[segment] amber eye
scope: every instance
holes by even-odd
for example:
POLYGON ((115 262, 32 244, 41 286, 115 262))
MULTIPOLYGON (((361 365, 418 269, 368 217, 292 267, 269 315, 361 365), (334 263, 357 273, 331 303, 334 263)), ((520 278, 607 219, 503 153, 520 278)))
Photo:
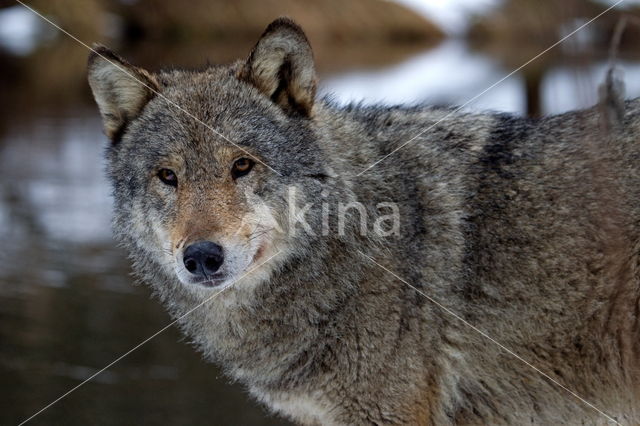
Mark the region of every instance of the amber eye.
POLYGON ((240 158, 234 162, 231 173, 234 180, 245 175, 249 173, 253 167, 255 163, 254 161, 248 158, 240 158))
POLYGON ((177 177, 173 171, 169 169, 160 169, 158 172, 158 177, 164 184, 176 187, 177 185, 177 177))

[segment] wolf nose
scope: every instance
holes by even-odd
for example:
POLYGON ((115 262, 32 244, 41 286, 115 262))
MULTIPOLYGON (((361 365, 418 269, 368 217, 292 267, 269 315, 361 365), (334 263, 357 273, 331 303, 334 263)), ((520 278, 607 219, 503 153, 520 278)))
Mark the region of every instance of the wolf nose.
POLYGON ((202 241, 189 245, 184 252, 183 261, 186 269, 191 273, 195 275, 206 276, 215 273, 220 267, 224 261, 223 250, 221 246, 212 242, 206 241, 202 241))

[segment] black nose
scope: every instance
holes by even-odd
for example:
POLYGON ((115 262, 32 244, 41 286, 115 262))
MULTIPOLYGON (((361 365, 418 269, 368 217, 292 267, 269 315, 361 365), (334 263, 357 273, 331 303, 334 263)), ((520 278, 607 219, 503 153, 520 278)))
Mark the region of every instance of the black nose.
POLYGON ((206 277, 215 273, 220 267, 224 261, 223 250, 221 246, 212 242, 206 241, 202 241, 189 245, 184 252, 183 261, 186 269, 192 274, 206 277))

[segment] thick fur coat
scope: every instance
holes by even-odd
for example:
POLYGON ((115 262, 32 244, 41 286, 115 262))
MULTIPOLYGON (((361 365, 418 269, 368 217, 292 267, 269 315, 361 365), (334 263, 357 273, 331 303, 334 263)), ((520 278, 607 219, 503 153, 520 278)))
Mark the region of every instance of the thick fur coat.
POLYGON ((608 415, 623 424, 640 424, 640 286, 639 282, 640 216, 640 100, 627 101, 612 126, 603 126, 602 110, 597 108, 534 120, 503 114, 467 114, 444 108, 336 106, 315 96, 316 80, 311 49, 300 27, 285 18, 272 22, 246 61, 194 71, 146 72, 99 46, 89 60, 89 80, 111 141, 107 150, 108 172, 113 184, 116 234, 128 249, 138 274, 148 283, 206 357, 224 366, 228 374, 273 410, 303 424, 608 424, 608 415), (218 243, 226 253, 217 279, 198 283, 182 266, 185 247, 202 240, 218 243), (371 218, 389 213, 379 203, 392 203, 398 208, 399 232, 361 232, 359 217, 364 212, 371 218), (288 220, 291 199, 296 204, 314 203, 304 214, 311 232, 288 220), (361 202, 364 210, 350 210, 339 233, 336 215, 323 216, 323 208, 334 214, 338 204, 361 202), (253 169, 240 177, 237 160, 249 157, 253 169))

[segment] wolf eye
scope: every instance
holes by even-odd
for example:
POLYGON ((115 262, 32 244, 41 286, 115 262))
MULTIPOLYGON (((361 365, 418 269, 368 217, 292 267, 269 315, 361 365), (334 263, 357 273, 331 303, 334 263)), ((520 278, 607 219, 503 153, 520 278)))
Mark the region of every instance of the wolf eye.
POLYGON ((164 184, 176 187, 177 185, 177 177, 173 171, 169 169, 160 169, 157 175, 158 177, 164 184))
POLYGON ((231 173, 234 180, 245 175, 249 173, 253 167, 255 163, 254 161, 248 158, 240 158, 234 162, 231 173))

